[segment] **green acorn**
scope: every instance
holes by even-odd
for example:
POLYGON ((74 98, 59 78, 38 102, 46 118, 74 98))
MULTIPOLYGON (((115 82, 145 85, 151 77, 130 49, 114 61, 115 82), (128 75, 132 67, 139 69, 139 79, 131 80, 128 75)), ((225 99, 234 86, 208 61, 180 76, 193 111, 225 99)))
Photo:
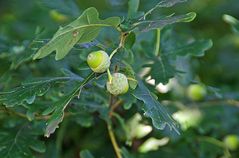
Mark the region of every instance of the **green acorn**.
POLYGON ((206 88, 203 86, 199 84, 193 84, 189 86, 187 90, 187 94, 190 99, 194 101, 199 101, 203 99, 204 99, 204 98, 207 94, 206 88))
POLYGON ((112 79, 110 83, 110 81, 108 81, 106 87, 107 85, 107 90, 112 94, 116 96, 117 95, 123 94, 127 92, 129 88, 129 86, 127 78, 124 74, 120 73, 115 73, 112 75, 112 79))
POLYGON ((89 66, 92 70, 93 71, 97 73, 102 73, 104 72, 109 68, 110 64, 110 59, 107 53, 103 51, 99 50, 101 51, 95 51, 90 53, 87 58, 87 62, 89 66))
POLYGON ((229 135, 228 135, 223 139, 225 140, 223 140, 226 146, 227 147, 231 150, 236 151, 239 146, 239 137, 237 135, 231 134, 229 135))

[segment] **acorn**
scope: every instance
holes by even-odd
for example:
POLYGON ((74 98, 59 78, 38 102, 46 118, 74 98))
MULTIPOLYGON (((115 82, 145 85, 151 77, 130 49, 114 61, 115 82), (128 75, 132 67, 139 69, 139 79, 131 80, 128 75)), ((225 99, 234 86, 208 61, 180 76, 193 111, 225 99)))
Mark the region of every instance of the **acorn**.
POLYGON ((87 62, 89 66, 92 70, 93 71, 97 73, 102 73, 106 71, 110 66, 110 59, 108 55, 105 51, 99 50, 100 51, 95 51, 90 53, 87 58, 87 62))
POLYGON ((204 99, 207 94, 207 90, 206 89, 203 85, 197 84, 193 84, 189 86, 187 90, 187 94, 190 99, 194 101, 199 101, 204 99))
POLYGON ((114 73, 112 76, 111 83, 109 80, 106 85, 107 86, 107 90, 112 94, 115 96, 122 94, 124 94, 128 91, 129 87, 128 81, 126 76, 124 74, 120 73, 114 73))

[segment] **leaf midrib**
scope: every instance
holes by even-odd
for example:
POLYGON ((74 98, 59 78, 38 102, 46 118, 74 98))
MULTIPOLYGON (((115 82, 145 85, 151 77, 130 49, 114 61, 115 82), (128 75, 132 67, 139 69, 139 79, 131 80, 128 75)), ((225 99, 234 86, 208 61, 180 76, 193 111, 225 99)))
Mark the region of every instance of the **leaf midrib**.
POLYGON ((110 26, 112 25, 106 24, 92 24, 90 25, 85 25, 77 27, 75 27, 72 29, 64 32, 53 38, 52 38, 51 42, 52 41, 60 37, 61 36, 62 36, 72 31, 87 27, 99 27, 110 26))
MULTIPOLYGON (((25 126, 26 125, 22 126, 16 134, 15 138, 14 138, 13 142, 10 147, 7 154, 7 158, 9 156, 10 152, 15 144, 17 146, 17 140, 21 132, 25 127, 25 126)), ((19 147, 17 147, 17 148, 18 148, 19 147)))

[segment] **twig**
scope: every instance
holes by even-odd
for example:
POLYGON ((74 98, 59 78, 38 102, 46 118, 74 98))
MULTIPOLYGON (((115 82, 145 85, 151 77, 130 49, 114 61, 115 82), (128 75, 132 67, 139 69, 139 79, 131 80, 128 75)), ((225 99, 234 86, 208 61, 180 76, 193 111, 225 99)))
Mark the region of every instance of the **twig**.
POLYGON ((110 123, 108 123, 107 126, 109 135, 113 146, 116 154, 117 158, 122 158, 121 154, 120 153, 120 149, 118 145, 114 134, 113 131, 112 127, 110 123))
MULTIPOLYGON (((109 135, 110 138, 114 149, 116 154, 117 158, 122 158, 120 148, 117 143, 113 130, 111 121, 108 121, 107 123, 107 127, 109 135)), ((114 105, 114 96, 112 95, 110 95, 109 104, 111 109, 110 110, 109 114, 109 118, 111 118, 113 112, 112 110, 118 106, 119 102, 118 100, 114 105)))
POLYGON ((120 106, 123 101, 124 100, 119 100, 113 104, 110 109, 109 116, 112 117, 114 110, 119 106, 120 106))

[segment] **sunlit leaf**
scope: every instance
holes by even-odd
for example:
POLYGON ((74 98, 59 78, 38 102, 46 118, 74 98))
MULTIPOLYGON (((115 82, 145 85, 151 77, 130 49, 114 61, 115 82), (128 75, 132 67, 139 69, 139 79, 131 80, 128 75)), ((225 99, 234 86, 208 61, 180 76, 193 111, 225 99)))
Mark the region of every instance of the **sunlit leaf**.
POLYGON ((44 57, 50 54, 55 51, 56 53, 55 60, 59 60, 65 57, 73 47, 76 43, 81 43, 90 42, 90 41, 95 39, 99 33, 102 27, 113 26, 111 27, 116 27, 118 26, 120 22, 120 18, 116 17, 114 17, 108 18, 104 20, 100 20, 98 11, 94 8, 92 7, 85 10, 80 17, 68 25, 64 27, 60 27, 53 37, 46 45, 39 49, 37 53, 35 54, 34 59, 39 59, 44 57))

